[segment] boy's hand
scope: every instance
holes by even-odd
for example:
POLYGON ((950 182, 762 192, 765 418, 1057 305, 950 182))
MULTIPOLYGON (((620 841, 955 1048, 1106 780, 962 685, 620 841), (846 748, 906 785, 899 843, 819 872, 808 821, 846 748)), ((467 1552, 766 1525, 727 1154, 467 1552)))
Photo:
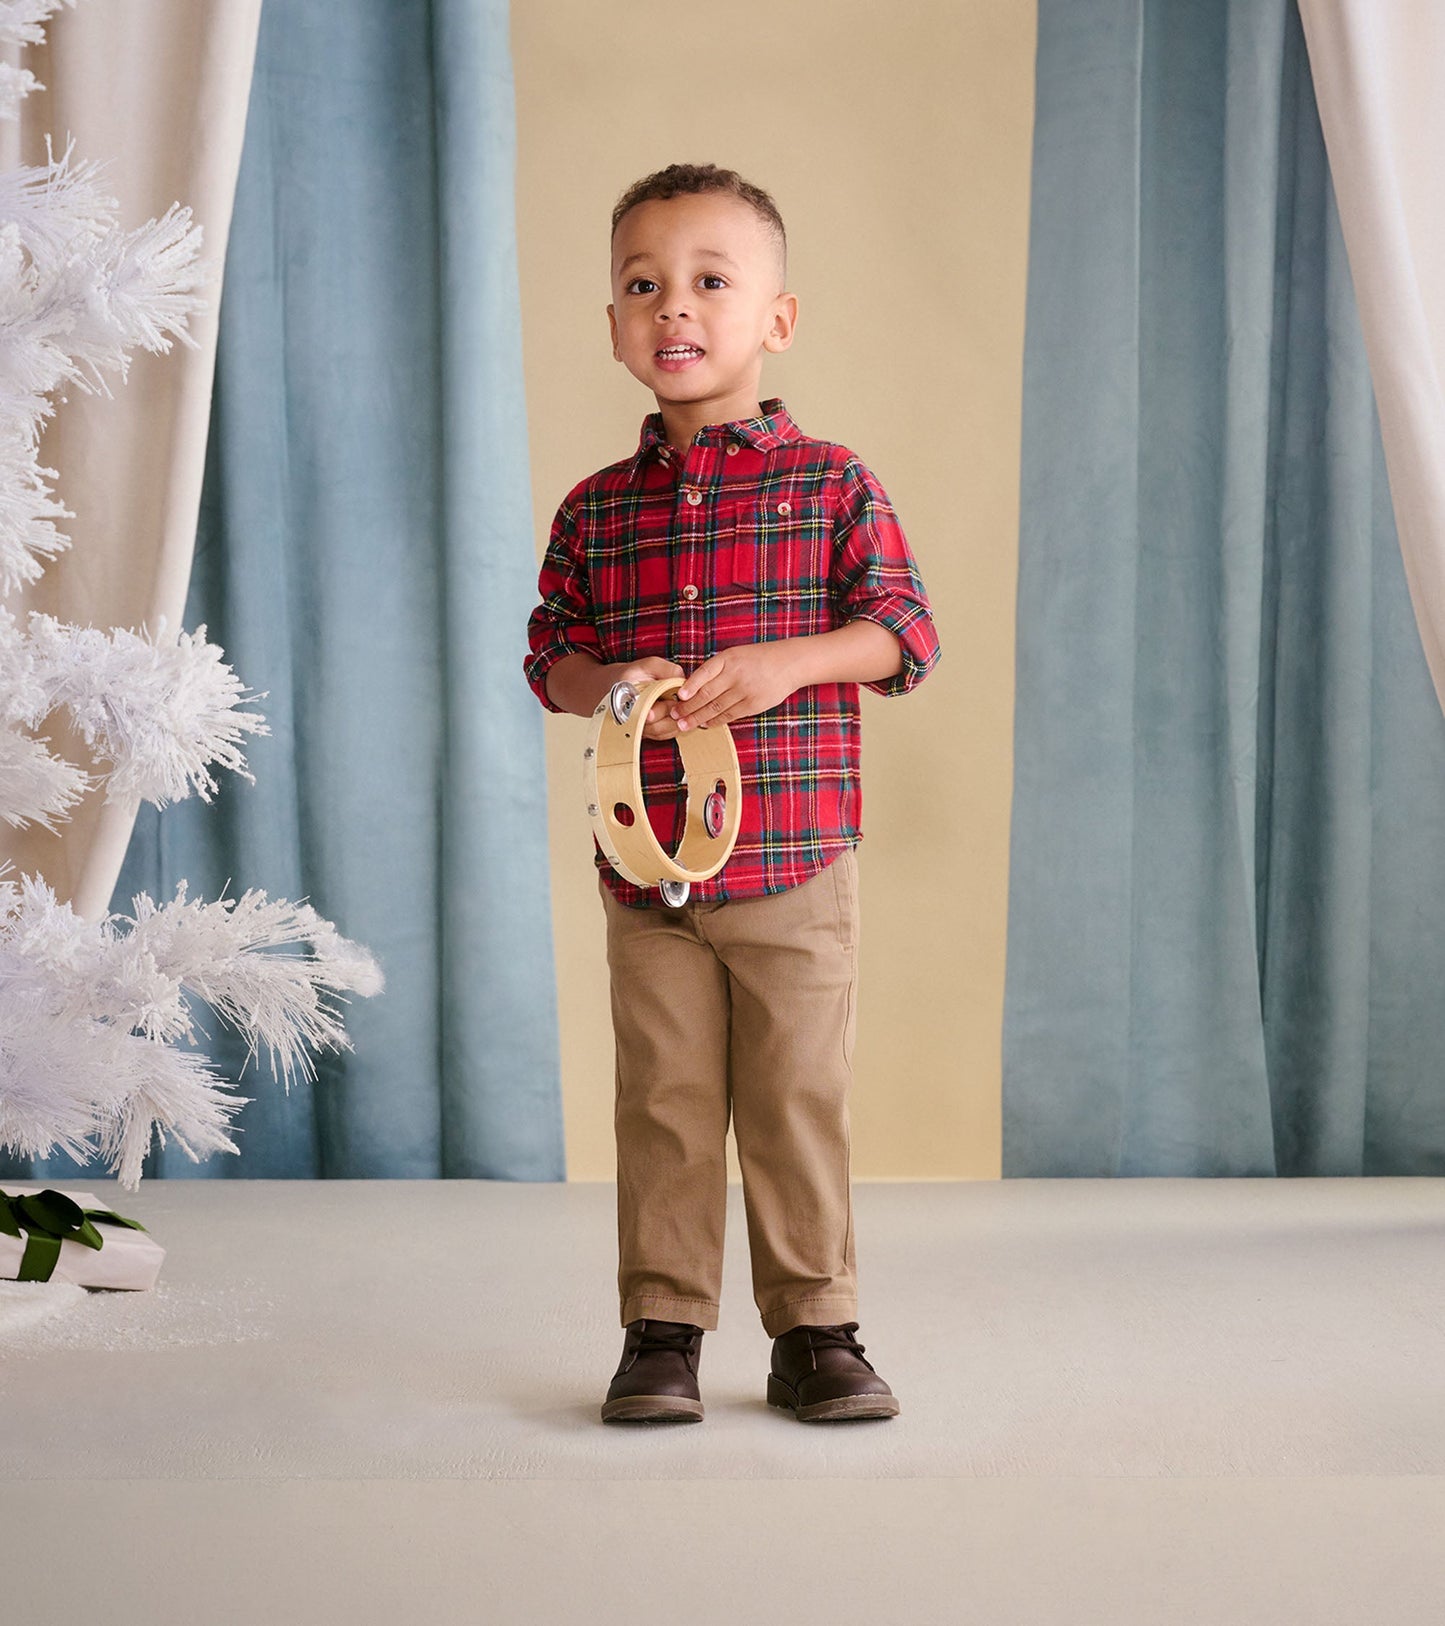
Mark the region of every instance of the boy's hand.
POLYGON ((799 687, 799 672, 787 639, 773 642, 744 645, 721 651, 696 668, 672 700, 671 712, 679 732, 759 714, 781 703, 799 687))
MULTIPOLYGON (((661 678, 680 677, 684 675, 683 667, 662 657, 645 657, 632 662, 620 663, 606 669, 609 687, 618 682, 627 682, 638 687, 661 678)), ((644 738, 658 740, 675 738, 679 730, 670 713, 670 700, 653 704, 643 731, 644 738)))

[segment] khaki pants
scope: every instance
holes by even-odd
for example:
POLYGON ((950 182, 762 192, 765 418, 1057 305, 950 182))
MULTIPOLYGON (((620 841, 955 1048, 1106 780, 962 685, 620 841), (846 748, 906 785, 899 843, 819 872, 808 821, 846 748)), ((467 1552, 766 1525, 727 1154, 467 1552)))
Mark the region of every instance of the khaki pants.
POLYGON ((802 1324, 837 1324, 857 1317, 847 1106, 855 1025, 858 920, 856 855, 851 849, 797 888, 755 899, 634 910, 618 903, 604 887, 616 1059, 620 1319, 656 1318, 716 1329, 722 1270, 727 1176, 725 1140, 731 1114, 742 1172, 755 1301, 770 1337, 802 1324))

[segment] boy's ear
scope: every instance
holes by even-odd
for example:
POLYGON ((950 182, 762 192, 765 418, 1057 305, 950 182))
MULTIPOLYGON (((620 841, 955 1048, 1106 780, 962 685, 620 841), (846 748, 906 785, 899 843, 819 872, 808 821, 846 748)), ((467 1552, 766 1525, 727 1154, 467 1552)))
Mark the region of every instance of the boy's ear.
POLYGON ((617 325, 614 305, 608 304, 607 311, 612 347, 613 360, 620 360, 618 349, 618 340, 617 325))
POLYGON ((798 315, 798 302, 795 295, 786 293, 779 295, 775 303, 772 325, 764 341, 764 350, 777 354, 787 349, 792 343, 798 315))

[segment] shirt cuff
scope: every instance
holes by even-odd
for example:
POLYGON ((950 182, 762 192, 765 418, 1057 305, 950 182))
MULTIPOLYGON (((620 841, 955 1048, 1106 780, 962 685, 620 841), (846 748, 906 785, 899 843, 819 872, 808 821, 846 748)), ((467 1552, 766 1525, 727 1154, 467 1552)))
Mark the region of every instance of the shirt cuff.
POLYGON ((590 644, 575 643, 563 636, 555 635, 534 650, 524 663, 524 671, 529 686, 545 708, 553 713, 563 713, 565 709, 551 700, 546 686, 548 673, 562 659, 572 654, 582 653, 598 659, 597 650, 590 644))
POLYGON ((940 649, 929 611, 921 606, 894 607, 879 603, 852 612, 850 619, 865 619, 884 627, 898 637, 904 664, 900 672, 886 679, 865 681, 860 686, 885 697, 910 693, 936 665, 940 657, 940 649))

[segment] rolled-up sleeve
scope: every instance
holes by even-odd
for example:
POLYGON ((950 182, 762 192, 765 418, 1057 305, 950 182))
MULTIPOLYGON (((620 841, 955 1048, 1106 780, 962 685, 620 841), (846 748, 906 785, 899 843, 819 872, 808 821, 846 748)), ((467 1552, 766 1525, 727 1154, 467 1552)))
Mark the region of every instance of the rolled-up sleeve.
POLYGON ((895 676, 861 685, 883 695, 905 694, 917 685, 938 662, 940 651, 929 602, 915 560, 889 498, 871 471, 855 456, 842 468, 838 510, 835 517, 832 589, 837 610, 847 620, 868 619, 896 634, 902 647, 903 669, 895 676))
POLYGON ((548 671, 565 656, 580 652, 599 657, 599 640, 593 620, 585 550, 578 536, 576 504, 569 498, 558 510, 540 572, 539 585, 541 600, 530 616, 528 626, 529 653, 523 666, 528 684, 546 709, 556 712, 563 710, 549 698, 546 687, 548 671))

